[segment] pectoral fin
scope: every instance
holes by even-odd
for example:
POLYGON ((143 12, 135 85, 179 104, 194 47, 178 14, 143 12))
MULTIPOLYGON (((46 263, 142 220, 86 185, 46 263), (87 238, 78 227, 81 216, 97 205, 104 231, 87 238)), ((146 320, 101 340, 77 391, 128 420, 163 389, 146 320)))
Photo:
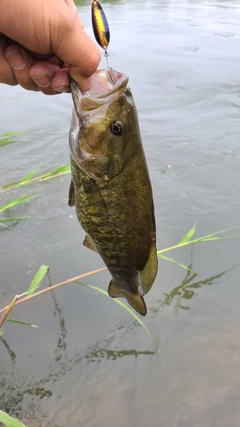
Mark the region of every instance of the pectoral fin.
POLYGON ((141 295, 127 292, 126 290, 115 285, 113 281, 111 281, 109 285, 108 291, 109 295, 113 298, 121 297, 125 297, 130 305, 140 314, 143 316, 145 316, 147 312, 147 310, 145 302, 142 296, 141 295))
POLYGON ((75 193, 74 186, 72 178, 71 180, 69 190, 69 196, 68 203, 70 207, 74 206, 75 204, 75 193))
POLYGON ((84 240, 83 243, 84 246, 96 252, 98 252, 91 238, 87 235, 86 235, 84 240))

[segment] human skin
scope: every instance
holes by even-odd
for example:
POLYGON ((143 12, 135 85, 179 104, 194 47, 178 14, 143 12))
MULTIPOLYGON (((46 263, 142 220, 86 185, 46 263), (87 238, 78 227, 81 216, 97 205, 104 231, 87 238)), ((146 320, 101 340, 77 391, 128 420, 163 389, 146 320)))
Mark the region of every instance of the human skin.
POLYGON ((91 76, 96 70, 100 60, 100 53, 96 45, 85 32, 73 0, 0 0, 0 82, 13 86, 18 84, 28 90, 41 91, 45 94, 50 95, 70 91, 70 75, 76 82, 82 91, 88 91, 91 86, 91 76))

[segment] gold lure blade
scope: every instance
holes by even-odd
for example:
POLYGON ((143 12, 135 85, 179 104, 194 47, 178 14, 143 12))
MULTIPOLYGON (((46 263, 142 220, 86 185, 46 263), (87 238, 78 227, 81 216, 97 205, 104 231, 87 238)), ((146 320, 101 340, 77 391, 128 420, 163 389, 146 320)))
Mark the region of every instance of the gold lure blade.
POLYGON ((105 56, 108 56, 107 49, 110 39, 110 32, 107 20, 104 12, 100 4, 97 0, 93 0, 92 3, 92 25, 94 33, 96 40, 100 46, 104 49, 105 52, 105 56))

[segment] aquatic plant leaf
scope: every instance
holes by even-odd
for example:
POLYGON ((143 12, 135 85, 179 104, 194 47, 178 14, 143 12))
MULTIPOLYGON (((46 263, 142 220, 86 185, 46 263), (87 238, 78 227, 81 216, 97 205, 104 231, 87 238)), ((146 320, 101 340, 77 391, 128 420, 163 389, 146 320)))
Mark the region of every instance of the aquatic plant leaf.
POLYGON ((13 228, 5 224, 0 222, 0 226, 1 226, 8 229, 12 229, 13 228))
POLYGON ((8 138, 4 139, 0 139, 0 146, 4 146, 9 145, 15 142, 16 142, 16 141, 12 139, 7 139, 8 138))
POLYGON ((240 226, 236 226, 234 227, 233 227, 222 230, 197 238, 198 239, 189 240, 184 243, 174 245, 170 247, 162 249, 157 251, 157 255, 159 256, 163 253, 175 249, 191 244, 199 243, 204 242, 218 240, 233 238, 240 237, 240 235, 238 234, 229 235, 225 236, 219 236, 219 234, 225 233, 233 230, 240 229, 240 226))
MULTIPOLYGON (((120 305, 133 316, 136 321, 141 325, 150 337, 152 340, 155 346, 157 351, 160 352, 160 350, 155 339, 149 330, 143 322, 130 307, 129 307, 119 299, 117 298, 113 298, 112 300, 120 305)), ((76 281, 76 283, 89 288, 92 289, 93 289, 101 293, 110 298, 107 292, 104 290, 98 287, 91 285, 86 284, 78 281, 76 281)))
POLYGON ((23 220, 28 219, 33 217, 31 216, 27 216, 25 217, 21 217, 5 218, 0 218, 0 225, 3 222, 9 222, 23 220))
POLYGON ((51 172, 44 174, 40 176, 33 180, 44 180, 60 175, 68 173, 70 173, 70 164, 66 164, 58 168, 51 172))
POLYGON ((36 173, 37 173, 39 169, 35 169, 35 170, 26 175, 21 181, 18 181, 18 183, 25 183, 27 181, 31 180, 36 173))
POLYGON ((27 296, 29 296, 33 294, 45 275, 49 270, 49 266, 43 265, 39 268, 39 269, 35 276, 34 277, 31 283, 27 293, 27 296))
POLYGON ((180 263, 173 259, 161 254, 158 255, 158 256, 165 260, 172 262, 177 265, 189 271, 194 271, 191 268, 181 263, 180 263))
POLYGON ((70 164, 68 164, 70 163, 66 164, 56 169, 49 174, 53 175, 56 175, 64 173, 70 173, 70 164))
POLYGON ((32 196, 23 196, 13 200, 5 204, 4 206, 0 207, 0 212, 4 212, 3 211, 13 207, 19 204, 25 203, 26 202, 30 200, 40 196, 41 195, 36 195, 32 196))
POLYGON ((17 141, 14 138, 23 133, 24 132, 6 132, 8 133, 1 134, 0 137, 0 146, 11 144, 17 141))
POLYGON ((191 239, 191 237, 195 234, 196 226, 196 221, 193 226, 186 234, 179 242, 178 245, 180 245, 184 243, 185 243, 191 239))
POLYGON ((14 138, 20 134, 24 133, 22 132, 6 132, 8 133, 1 134, 0 137, 0 146, 3 146, 11 144, 15 142, 16 142, 16 140, 12 138, 14 138))
POLYGON ((54 171, 43 174, 37 177, 34 177, 34 176, 38 170, 35 170, 31 172, 23 178, 21 180, 13 182, 4 186, 0 188, 0 191, 6 191, 10 189, 17 188, 23 186, 28 185, 35 182, 39 182, 60 176, 64 174, 66 174, 70 173, 70 164, 68 163, 54 170, 54 171))
POLYGON ((4 186, 0 188, 0 190, 4 191, 5 190, 16 187, 16 188, 22 186, 27 185, 27 184, 32 182, 32 179, 36 173, 37 173, 39 169, 36 169, 28 174, 20 180, 18 181, 11 182, 11 183, 4 186))
POLYGON ((24 133, 25 132, 18 131, 20 132, 10 132, 4 133, 0 135, 0 139, 2 139, 6 137, 12 137, 17 136, 24 133))
POLYGON ((21 321, 13 319, 5 319, 5 321, 19 324, 33 327, 34 328, 38 328, 38 326, 24 321, 21 321))
POLYGON ((25 427, 25 425, 21 423, 21 422, 14 418, 10 416, 1 410, 0 411, 0 422, 4 424, 7 427, 25 427))

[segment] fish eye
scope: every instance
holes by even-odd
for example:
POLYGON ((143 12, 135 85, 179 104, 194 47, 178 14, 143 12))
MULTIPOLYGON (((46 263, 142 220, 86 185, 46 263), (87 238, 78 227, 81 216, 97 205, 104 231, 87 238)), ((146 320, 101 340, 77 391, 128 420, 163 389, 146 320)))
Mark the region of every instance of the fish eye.
POLYGON ((124 127, 121 121, 115 120, 117 121, 113 121, 110 126, 110 129, 113 134, 117 136, 121 136, 122 135, 124 131, 124 127))

